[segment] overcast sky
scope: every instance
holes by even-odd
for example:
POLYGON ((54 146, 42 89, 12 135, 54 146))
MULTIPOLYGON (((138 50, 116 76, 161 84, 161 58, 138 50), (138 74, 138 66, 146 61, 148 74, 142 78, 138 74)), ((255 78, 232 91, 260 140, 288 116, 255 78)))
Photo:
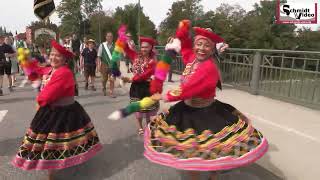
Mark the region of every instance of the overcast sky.
MULTIPOLYGON (((26 26, 30 24, 31 21, 37 20, 33 12, 33 0, 1 0, 0 13, 1 13, 0 20, 0 26, 4 26, 7 27, 7 30, 11 30, 14 33, 16 29, 19 32, 24 32, 26 26)), ((143 6, 144 12, 156 25, 159 25, 162 20, 166 18, 166 14, 174 1, 175 0, 141 0, 141 6, 143 6)), ((260 0, 202 0, 202 4, 205 11, 214 10, 218 7, 223 3, 228 3, 232 5, 237 3, 247 11, 252 10, 254 3, 258 3, 260 0)), ((126 4, 138 2, 138 0, 135 1, 131 0, 103 0, 102 5, 104 10, 112 10, 119 6, 123 7, 126 4)), ((51 21, 58 24, 60 23, 60 20, 55 12, 51 17, 51 21)), ((318 25, 308 25, 316 30, 320 24, 319 20, 320 16, 318 15, 318 21, 318 25)), ((306 1, 318 2, 318 14, 320 13, 319 7, 320 5, 320 0, 308 0, 306 1)), ((54 0, 57 7, 62 0, 54 0)))

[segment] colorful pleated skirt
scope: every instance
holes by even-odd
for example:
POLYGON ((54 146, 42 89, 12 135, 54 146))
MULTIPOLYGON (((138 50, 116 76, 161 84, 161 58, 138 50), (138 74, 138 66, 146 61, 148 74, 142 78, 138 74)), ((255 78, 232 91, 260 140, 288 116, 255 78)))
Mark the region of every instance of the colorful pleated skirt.
POLYGON ((149 124, 145 131, 144 144, 145 149, 144 156, 152 162, 166 166, 182 170, 203 171, 217 171, 233 169, 253 163, 263 156, 268 151, 268 143, 264 136, 256 129, 252 125, 247 123, 232 113, 233 107, 229 105, 216 100, 210 106, 203 108, 196 108, 188 106, 182 101, 170 108, 168 112, 158 115, 156 119, 149 124))
POLYGON ((45 106, 40 108, 33 119, 30 127, 27 131, 22 143, 17 153, 12 162, 13 165, 24 170, 39 170, 62 169, 80 164, 90 159, 98 152, 102 149, 102 147, 97 134, 89 116, 78 102, 76 102, 70 105, 53 107, 49 106, 45 106))

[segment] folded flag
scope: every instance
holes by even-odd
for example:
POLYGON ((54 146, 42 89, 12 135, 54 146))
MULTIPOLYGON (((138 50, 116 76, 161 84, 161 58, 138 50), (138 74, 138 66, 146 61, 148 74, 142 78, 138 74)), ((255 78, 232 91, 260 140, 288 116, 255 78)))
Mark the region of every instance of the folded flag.
POLYGON ((44 20, 48 18, 54 11, 55 9, 55 5, 53 0, 34 0, 34 13, 39 19, 44 20))

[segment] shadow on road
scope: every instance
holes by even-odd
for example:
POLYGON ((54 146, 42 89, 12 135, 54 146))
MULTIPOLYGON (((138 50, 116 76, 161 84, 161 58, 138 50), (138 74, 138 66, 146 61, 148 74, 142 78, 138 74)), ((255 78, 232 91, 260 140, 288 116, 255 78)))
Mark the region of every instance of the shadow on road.
POLYGON ((7 98, 3 99, 0 100, 0 104, 16 103, 19 103, 17 102, 21 103, 27 101, 35 101, 36 98, 34 97, 14 97, 16 98, 7 97, 9 98, 5 97, 7 98))
POLYGON ((114 105, 112 104, 122 102, 120 100, 118 101, 98 101, 86 103, 82 103, 80 104, 84 107, 96 106, 101 105, 114 105))
POLYGON ((10 139, 2 141, 0 141, 0 156, 10 156, 8 157, 12 156, 13 157, 17 151, 19 146, 21 143, 23 139, 23 137, 19 137, 19 138, 10 139))
MULTIPOLYGON (((235 169, 228 171, 224 171, 219 172, 219 180, 284 180, 284 176, 280 169, 279 169, 270 161, 270 157, 268 153, 259 161, 263 161, 264 167, 261 166, 256 163, 253 164, 245 167, 235 169)), ((208 172, 202 172, 201 175, 201 180, 208 180, 210 173, 208 172)), ((180 171, 181 179, 182 180, 188 180, 190 179, 184 171, 180 171)), ((278 149, 275 145, 271 144, 269 144, 269 152, 276 151, 278 151, 278 149)))
MULTIPOLYGON (((135 161, 143 158, 143 147, 142 143, 135 134, 126 138, 115 141, 110 144, 105 144, 103 150, 96 156, 90 160, 80 165, 59 171, 55 175, 55 180, 71 180, 75 179, 80 180, 101 180, 110 178, 114 175, 126 168, 135 161)), ((219 180, 285 180, 284 176, 280 169, 275 166, 270 160, 268 152, 261 160, 265 166, 263 167, 255 163, 255 164, 226 172, 221 172, 219 175, 219 180)), ((0 156, 4 156, 13 157, 15 154, 19 145, 22 140, 22 136, 18 138, 0 141, 0 156)), ((185 172, 180 171, 181 176, 181 180, 189 180, 185 172)), ((270 146, 269 152, 278 151, 277 147, 271 144, 270 146)), ((207 180, 210 173, 202 173, 202 180, 207 180)), ((15 169, 19 172, 25 174, 21 170, 15 169)))
POLYGON ((77 179, 78 180, 100 180, 105 179, 109 177, 127 167, 131 163, 136 160, 143 158, 143 144, 138 140, 136 135, 125 138, 126 139, 115 140, 112 144, 105 144, 102 152, 87 162, 86 163, 57 172, 55 176, 55 180, 77 179))

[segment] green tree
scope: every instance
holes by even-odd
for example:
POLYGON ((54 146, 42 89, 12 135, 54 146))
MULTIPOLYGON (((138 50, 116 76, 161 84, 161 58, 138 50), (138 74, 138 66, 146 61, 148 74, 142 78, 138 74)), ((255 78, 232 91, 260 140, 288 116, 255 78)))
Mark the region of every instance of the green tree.
POLYGON ((101 4, 102 0, 82 0, 81 6, 82 4, 83 9, 82 13, 87 17, 89 17, 93 14, 95 14, 95 11, 99 8, 100 8, 102 9, 101 4))
POLYGON ((88 20, 94 11, 98 9, 102 0, 62 0, 60 4, 57 8, 58 15, 61 20, 61 24, 60 28, 61 36, 63 37, 72 33, 80 34, 82 31, 84 35, 88 32, 89 26, 89 20, 88 20))
POLYGON ((216 33, 223 37, 227 43, 228 42, 233 47, 243 42, 241 37, 239 36, 240 34, 238 33, 239 29, 239 25, 241 21, 242 21, 246 14, 246 11, 238 5, 232 6, 228 4, 222 4, 214 11, 209 11, 204 14, 201 19, 201 21, 199 21, 197 25, 201 27, 205 27, 210 28, 216 33))
POLYGON ((309 28, 302 28, 297 31, 297 50, 312 51, 319 51, 320 49, 320 31, 313 31, 309 28))
POLYGON ((173 3, 167 14, 167 18, 161 22, 160 27, 160 32, 159 41, 163 44, 166 42, 168 37, 174 35, 175 30, 179 22, 180 21, 184 19, 190 19, 196 25, 202 18, 203 14, 204 14, 202 5, 200 5, 201 0, 184 0, 182 1, 178 1, 173 3))
POLYGON ((70 34, 73 32, 79 34, 80 30, 80 25, 83 20, 83 15, 81 11, 81 8, 82 0, 62 0, 60 4, 57 8, 58 16, 61 20, 61 24, 59 28, 61 37, 65 37, 65 36, 70 34))
POLYGON ((137 41, 138 31, 138 13, 140 10, 140 32, 142 36, 146 36, 156 38, 157 32, 154 24, 150 19, 149 17, 144 14, 143 9, 141 6, 139 10, 138 5, 134 4, 131 4, 127 5, 123 8, 120 7, 116 8, 116 10, 114 14, 115 26, 117 30, 120 24, 126 24, 129 32, 133 35, 133 39, 137 41))
POLYGON ((102 37, 101 38, 102 43, 105 39, 105 33, 109 31, 113 32, 114 33, 116 32, 115 21, 113 17, 110 15, 113 15, 109 13, 109 14, 103 11, 99 11, 91 15, 90 20, 89 18, 90 28, 90 36, 98 41, 101 40, 98 38, 102 37), (99 29, 100 27, 100 31, 99 29), (100 33, 102 34, 99 34, 100 33))
POLYGON ((246 17, 240 22, 240 27, 236 27, 242 30, 237 34, 245 39, 241 44, 242 48, 253 48, 276 49, 294 49, 296 45, 295 39, 294 35, 295 35, 294 31, 296 28, 296 26, 292 24, 285 25, 283 24, 275 24, 276 1, 261 1, 260 4, 255 3, 254 10, 247 13, 246 17))

